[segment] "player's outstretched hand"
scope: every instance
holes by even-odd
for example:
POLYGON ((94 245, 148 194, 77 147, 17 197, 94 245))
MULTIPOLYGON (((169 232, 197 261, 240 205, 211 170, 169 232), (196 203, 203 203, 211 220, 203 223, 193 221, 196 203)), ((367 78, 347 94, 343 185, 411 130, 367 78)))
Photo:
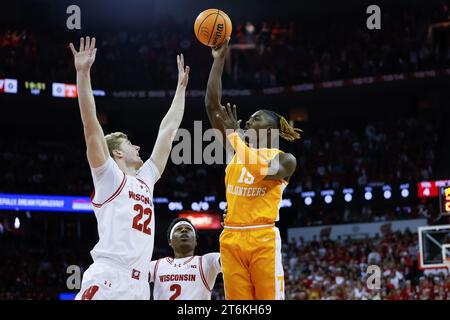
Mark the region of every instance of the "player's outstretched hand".
POLYGON ((184 58, 183 54, 179 54, 181 55, 177 55, 178 76, 178 86, 184 88, 186 88, 187 84, 188 84, 190 67, 188 66, 184 67, 184 58))
POLYGON ((231 107, 230 103, 227 103, 226 107, 222 106, 219 113, 217 113, 217 117, 221 120, 225 129, 232 130, 239 130, 240 126, 241 120, 237 120, 237 116, 236 105, 233 105, 233 107, 231 107))
POLYGON ((97 49, 95 47, 96 39, 94 38, 90 39, 90 37, 86 37, 86 39, 82 37, 80 40, 80 44, 79 51, 77 52, 72 42, 69 45, 74 57, 74 62, 77 72, 88 72, 93 64, 95 60, 97 49))
POLYGON ((229 45, 230 37, 227 37, 224 41, 222 45, 214 48, 212 48, 212 55, 214 59, 220 58, 224 58, 226 55, 227 54, 229 45))

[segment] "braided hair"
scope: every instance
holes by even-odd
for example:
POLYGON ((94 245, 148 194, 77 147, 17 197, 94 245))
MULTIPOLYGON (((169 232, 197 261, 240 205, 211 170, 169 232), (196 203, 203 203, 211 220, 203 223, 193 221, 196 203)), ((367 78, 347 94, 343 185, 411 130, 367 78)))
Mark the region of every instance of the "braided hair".
POLYGON ((260 110, 262 111, 270 116, 274 121, 277 125, 279 130, 280 130, 280 137, 281 137, 286 140, 291 142, 297 140, 301 138, 301 136, 299 132, 303 132, 301 129, 291 126, 285 118, 277 113, 273 111, 267 110, 263 109, 265 110, 260 110))

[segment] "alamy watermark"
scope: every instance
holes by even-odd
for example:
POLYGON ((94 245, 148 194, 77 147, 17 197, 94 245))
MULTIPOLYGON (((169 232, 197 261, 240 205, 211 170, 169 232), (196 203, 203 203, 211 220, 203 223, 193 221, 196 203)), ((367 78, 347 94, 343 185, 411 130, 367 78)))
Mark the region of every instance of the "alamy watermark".
MULTIPOLYGON (((225 138, 221 131, 213 128, 203 131, 202 125, 202 121, 194 121, 194 130, 178 129, 174 137, 174 145, 171 151, 171 159, 173 163, 177 165, 184 164, 205 164, 209 165, 216 164, 229 164, 236 153, 236 161, 251 165, 260 163, 259 152, 251 152, 252 150, 269 148, 278 149, 280 133, 278 129, 262 129, 234 130, 230 129, 225 131, 225 136, 228 136, 234 132, 238 132, 240 140, 242 140, 241 147, 233 146, 229 138, 225 138), (243 143, 251 149, 246 151, 243 143), (207 145, 203 146, 206 141, 207 145)), ((278 170, 278 162, 274 161, 268 169, 267 175, 275 174, 278 170)))
POLYGON ((82 277, 81 270, 80 266, 76 265, 69 265, 66 270, 66 273, 69 274, 69 275, 66 281, 66 285, 69 290, 80 290, 81 288, 81 283, 82 277))
MULTIPOLYGON (((69 30, 75 30, 73 29, 81 30, 81 8, 77 5, 71 5, 66 8, 66 13, 71 15, 66 19, 66 25, 69 30)), ((366 8, 366 13, 371 15, 366 19, 366 27, 370 30, 381 29, 381 8, 377 5, 371 5, 366 8)))
POLYGON ((66 27, 70 30, 76 29, 79 30, 81 29, 81 10, 79 6, 75 5, 71 5, 67 7, 66 12, 66 13, 71 15, 66 19, 66 27))
POLYGON ((379 266, 375 265, 369 265, 366 271, 367 274, 369 275, 366 281, 366 285, 368 289, 373 290, 380 290, 381 286, 381 270, 379 266))
POLYGON ((370 30, 379 29, 377 30, 381 29, 381 10, 379 6, 375 5, 369 5, 371 6, 367 7, 366 13, 371 15, 367 18, 366 23, 366 27, 370 30))

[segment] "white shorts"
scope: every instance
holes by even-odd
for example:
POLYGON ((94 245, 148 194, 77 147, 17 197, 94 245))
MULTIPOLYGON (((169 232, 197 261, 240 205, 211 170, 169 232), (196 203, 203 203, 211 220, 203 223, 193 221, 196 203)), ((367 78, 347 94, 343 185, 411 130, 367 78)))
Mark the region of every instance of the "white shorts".
POLYGON ((80 292, 76 296, 75 300, 150 300, 150 288, 148 280, 148 274, 139 274, 139 280, 132 277, 133 273, 136 276, 132 269, 129 271, 120 267, 100 262, 94 262, 83 274, 82 284, 80 292))

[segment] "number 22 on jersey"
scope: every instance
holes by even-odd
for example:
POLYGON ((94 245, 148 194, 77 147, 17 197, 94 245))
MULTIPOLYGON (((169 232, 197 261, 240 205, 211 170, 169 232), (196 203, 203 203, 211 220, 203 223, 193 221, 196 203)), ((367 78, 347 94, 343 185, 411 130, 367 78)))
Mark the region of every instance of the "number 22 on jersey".
POLYGON ((138 212, 136 216, 134 218, 132 227, 137 230, 149 235, 151 235, 151 230, 149 226, 150 223, 152 218, 152 212, 150 208, 143 208, 143 206, 139 204, 135 204, 133 208, 133 210, 138 212), (144 220, 143 223, 141 223, 141 220, 144 220), (144 219, 143 218, 144 215, 144 219))

